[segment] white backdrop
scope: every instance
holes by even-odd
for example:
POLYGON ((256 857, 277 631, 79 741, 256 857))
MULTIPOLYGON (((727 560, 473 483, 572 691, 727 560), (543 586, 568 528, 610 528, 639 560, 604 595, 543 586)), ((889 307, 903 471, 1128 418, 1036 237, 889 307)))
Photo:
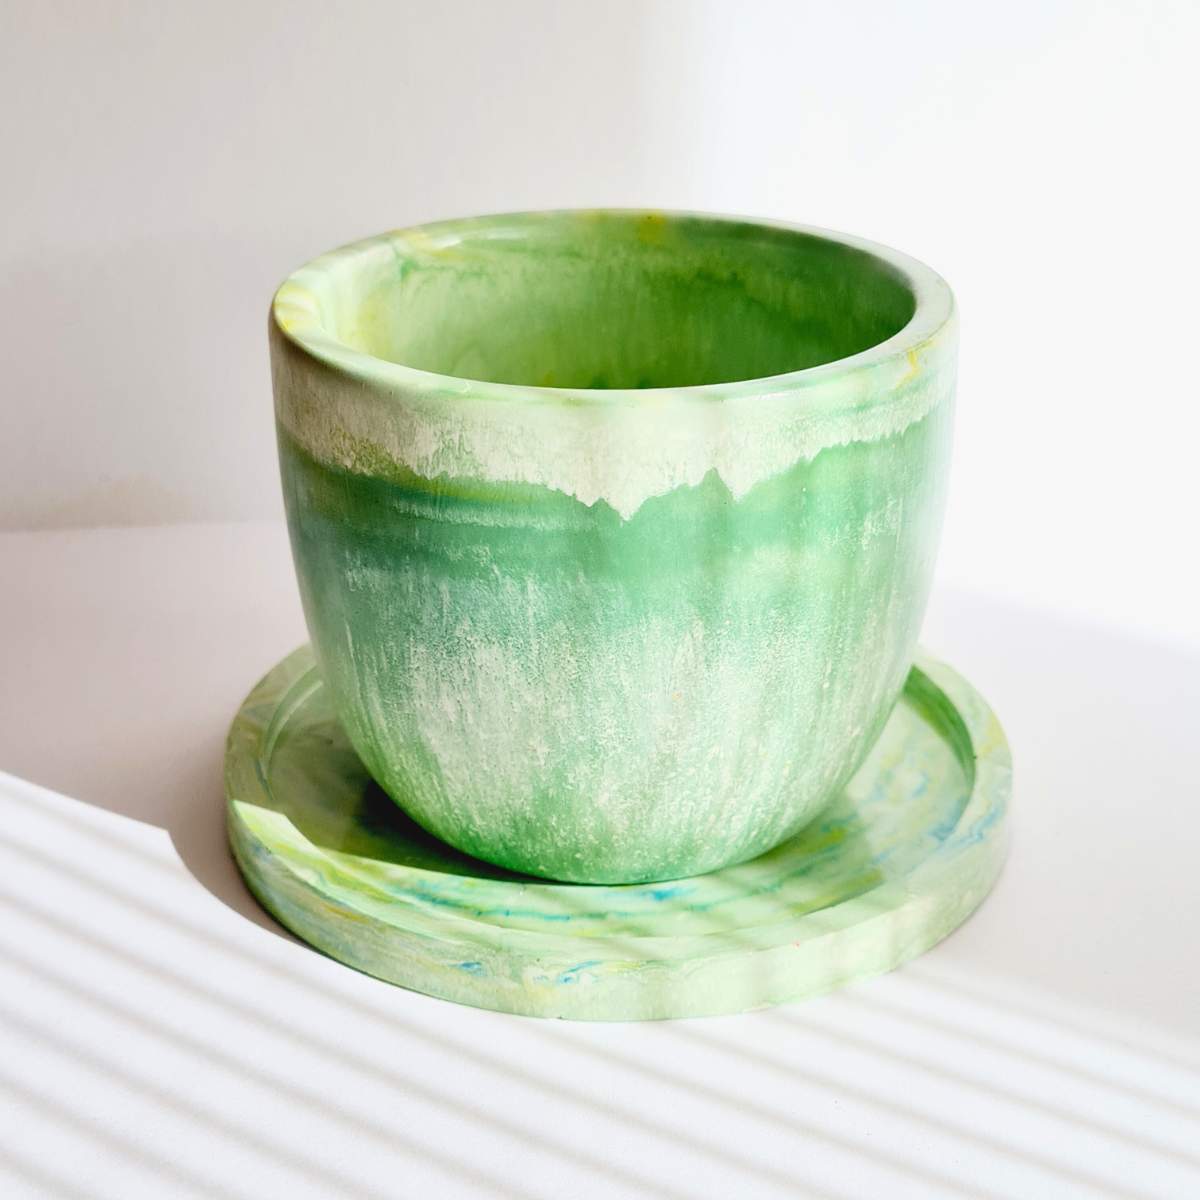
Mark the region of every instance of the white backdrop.
POLYGON ((963 317, 956 463, 940 571, 945 582, 1200 643, 1198 390, 1190 365, 1200 307, 1196 134, 1200 6, 1193 3, 823 4, 715 3, 355 3, 58 4, 3 1, 0 20, 0 526, 8 529, 267 518, 279 515, 265 342, 266 301, 285 272, 322 249, 398 224, 463 213, 569 205, 649 205, 750 213, 846 229, 898 246, 937 267, 957 290, 963 317))

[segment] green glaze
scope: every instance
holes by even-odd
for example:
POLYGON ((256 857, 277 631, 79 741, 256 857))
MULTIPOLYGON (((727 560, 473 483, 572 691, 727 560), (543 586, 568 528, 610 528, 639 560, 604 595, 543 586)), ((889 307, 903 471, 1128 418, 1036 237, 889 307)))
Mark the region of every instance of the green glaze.
POLYGON ((316 260, 282 285, 273 308, 271 338, 284 491, 305 614, 334 708, 367 769, 420 825, 463 851, 516 870, 568 881, 634 882, 687 876, 751 858, 793 835, 820 813, 864 758, 898 696, 912 659, 936 546, 951 425, 954 345, 952 298, 940 278, 902 255, 837 235, 714 218, 611 212, 531 214, 446 223, 374 238, 316 260))
POLYGON ((254 893, 287 927, 339 961, 403 986, 466 1004, 535 1016, 619 1020, 731 1013, 801 998, 893 967, 928 948, 958 926, 989 891, 1002 864, 1011 772, 1005 736, 987 706, 962 678, 943 665, 921 658, 865 764, 823 814, 796 837, 750 863, 667 884, 608 886, 558 884, 510 873, 459 854, 414 826, 379 790, 348 743, 307 647, 279 664, 246 699, 231 729, 226 759, 229 833, 239 865, 254 893))

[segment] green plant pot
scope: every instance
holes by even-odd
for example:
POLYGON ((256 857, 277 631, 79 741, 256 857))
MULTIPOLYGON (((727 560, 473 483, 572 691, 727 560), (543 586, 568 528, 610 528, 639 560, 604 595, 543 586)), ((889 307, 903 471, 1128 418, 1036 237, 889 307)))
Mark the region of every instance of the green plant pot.
POLYGON ((290 276, 273 300, 270 333, 283 486, 302 601, 319 666, 349 740, 377 782, 421 825, 456 848, 511 869, 572 882, 635 882, 691 876, 758 855, 801 829, 834 798, 869 750, 900 693, 915 651, 938 539, 951 429, 955 342, 952 294, 938 275, 903 255, 850 237, 768 223, 680 214, 604 211, 523 214, 453 221, 390 233, 322 256, 290 276))

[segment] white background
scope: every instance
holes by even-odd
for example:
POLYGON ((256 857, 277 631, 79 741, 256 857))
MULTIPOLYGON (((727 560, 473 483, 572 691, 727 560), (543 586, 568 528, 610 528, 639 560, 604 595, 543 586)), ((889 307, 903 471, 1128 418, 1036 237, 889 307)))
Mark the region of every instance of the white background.
POLYGON ((1200 643, 1200 597, 1196 569, 1198 394, 1195 371, 1200 265, 1196 171, 1200 5, 1193 3, 753 3, 355 3, 57 4, 4 0, 0 15, 0 529, 256 519, 279 514, 265 343, 266 302, 282 275, 320 250, 399 224, 474 212, 567 205, 653 205, 758 214, 845 229, 892 244, 930 262, 956 287, 963 317, 956 461, 940 570, 945 583, 1200 643))

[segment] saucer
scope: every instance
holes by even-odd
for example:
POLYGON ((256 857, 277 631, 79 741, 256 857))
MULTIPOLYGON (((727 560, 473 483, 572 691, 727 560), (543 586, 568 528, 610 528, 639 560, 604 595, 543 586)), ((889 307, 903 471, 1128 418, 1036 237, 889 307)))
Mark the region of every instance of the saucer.
POLYGON ((1002 729, 981 696, 953 669, 921 655, 873 752, 835 803, 799 835, 755 860, 706 875, 663 883, 613 886, 562 884, 512 873, 456 852, 415 825, 372 781, 335 719, 310 650, 304 646, 279 663, 247 697, 230 728, 225 767, 229 838, 239 867, 256 899, 287 928, 332 958, 381 979, 454 1002, 525 1015, 587 1020, 653 1019, 741 1012, 811 996, 892 968, 933 946, 962 923, 990 891, 1003 862, 1012 762, 1002 729))

